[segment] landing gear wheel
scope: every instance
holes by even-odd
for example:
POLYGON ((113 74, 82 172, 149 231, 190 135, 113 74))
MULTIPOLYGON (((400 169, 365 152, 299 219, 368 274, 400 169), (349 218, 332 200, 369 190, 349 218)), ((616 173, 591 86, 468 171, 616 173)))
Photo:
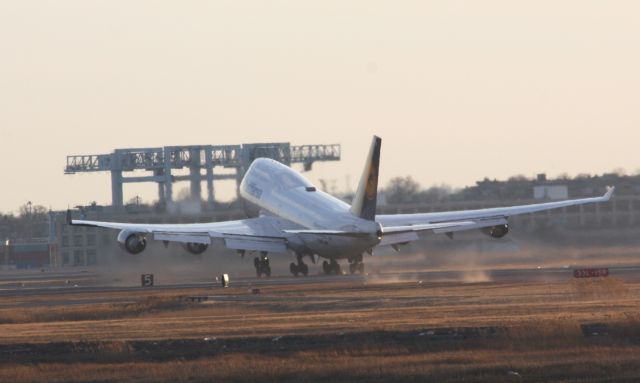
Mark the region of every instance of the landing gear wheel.
POLYGON ((355 274, 357 272, 361 274, 364 274, 364 263, 353 263, 349 265, 349 270, 351 274, 355 274))
POLYGON ((269 265, 269 260, 266 255, 266 253, 262 253, 260 257, 258 257, 254 258, 254 265, 256 269, 256 274, 258 278, 261 278, 263 274, 264 275, 269 278, 271 274, 270 263, 269 265))
POLYGON ((254 259, 254 265, 256 270, 256 274, 257 278, 261 278, 262 276, 262 267, 260 259, 257 257, 255 258, 254 259))
POLYGON ((322 265, 324 273, 327 275, 331 274, 331 268, 330 264, 326 261, 323 261, 322 265))
POLYGON ((301 263, 298 267, 299 271, 305 276, 307 276, 309 271, 308 267, 305 263, 301 263))
POLYGON ((339 263, 334 260, 333 260, 331 265, 334 273, 337 275, 341 275, 342 273, 341 268, 339 263))
POLYGON ((323 264, 323 270, 327 275, 334 274, 338 275, 342 274, 340 266, 338 262, 332 259, 330 262, 324 261, 323 264))
MULTIPOLYGON (((297 263, 291 263, 290 266, 290 271, 293 275, 297 277, 300 274, 307 276, 309 271, 308 267, 303 261, 303 257, 308 254, 300 253, 296 253, 296 255, 297 263)), ((315 264, 315 261, 312 257, 312 259, 315 264)))
POLYGON ((342 274, 340 266, 338 262, 334 260, 330 260, 330 262, 324 261, 323 261, 322 265, 324 273, 327 275, 336 274, 336 275, 340 275, 342 274))
POLYGON ((290 265, 290 271, 293 275, 297 277, 300 271, 297 264, 292 262, 290 265))
POLYGON ((357 272, 361 273, 359 274, 364 274, 364 264, 362 260, 362 259, 361 255, 360 257, 350 258, 349 261, 349 270, 351 274, 355 274, 357 272))

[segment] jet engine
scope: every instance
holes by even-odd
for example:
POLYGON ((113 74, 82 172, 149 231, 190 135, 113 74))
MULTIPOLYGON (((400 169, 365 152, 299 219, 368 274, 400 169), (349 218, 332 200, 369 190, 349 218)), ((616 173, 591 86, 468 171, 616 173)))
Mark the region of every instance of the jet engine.
POLYGON ((190 243, 183 243, 182 245, 184 249, 190 253, 195 255, 199 255, 203 253, 207 250, 208 246, 207 244, 199 243, 194 243, 188 242, 190 243))
POLYGON ((122 230, 118 235, 117 240, 121 247, 129 253, 135 255, 140 253, 145 250, 147 243, 146 238, 143 234, 126 230, 122 230))
POLYGON ((498 225, 484 228, 481 229, 483 233, 494 238, 501 238, 508 234, 509 230, 507 223, 502 225, 498 225))

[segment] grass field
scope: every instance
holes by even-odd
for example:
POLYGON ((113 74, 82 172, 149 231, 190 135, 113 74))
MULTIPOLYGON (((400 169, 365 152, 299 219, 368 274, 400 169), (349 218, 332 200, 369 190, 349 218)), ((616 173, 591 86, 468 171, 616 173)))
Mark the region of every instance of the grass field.
POLYGON ((333 382, 337 381, 386 382, 426 381, 441 382, 547 382, 640 382, 640 283, 613 277, 592 280, 528 281, 465 283, 423 283, 374 279, 363 282, 346 282, 262 287, 260 294, 253 294, 245 288, 169 290, 134 290, 130 292, 87 293, 48 296, 0 297, 0 381, 22 382, 41 381, 58 382, 236 381, 333 382), (471 329, 490 326, 498 330, 492 334, 455 332, 442 336, 433 336, 433 330, 445 328, 471 329), (606 323, 608 334, 585 338, 580 325, 587 323, 606 323), (212 296, 211 300, 198 303, 186 301, 185 296, 212 296))

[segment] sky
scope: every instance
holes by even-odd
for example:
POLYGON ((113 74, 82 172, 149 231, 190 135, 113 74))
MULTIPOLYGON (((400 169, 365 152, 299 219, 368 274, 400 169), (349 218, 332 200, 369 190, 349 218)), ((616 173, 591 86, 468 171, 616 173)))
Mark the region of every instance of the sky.
MULTIPOLYGON (((95 201, 105 205, 111 201, 109 173, 63 175, 66 155, 108 153, 116 148, 285 141, 294 144, 342 144, 342 162, 317 164, 308 175, 315 182, 322 178, 335 183, 337 190, 355 188, 373 133, 382 136, 381 184, 396 176, 410 175, 422 185, 447 184, 460 188, 485 177, 503 179, 513 175, 601 173, 621 168, 633 174, 640 168, 640 22, 640 1, 493 1, 359 1, 280 1, 42 0, 0 1, 0 164, 3 173, 0 212, 12 212, 28 201, 57 209, 95 201)), ((157 198, 153 185, 125 185, 125 200, 139 194, 145 201, 157 198)), ((228 199, 234 187, 230 182, 217 195, 228 199)), ((188 183, 174 185, 174 190, 188 187, 188 183)))

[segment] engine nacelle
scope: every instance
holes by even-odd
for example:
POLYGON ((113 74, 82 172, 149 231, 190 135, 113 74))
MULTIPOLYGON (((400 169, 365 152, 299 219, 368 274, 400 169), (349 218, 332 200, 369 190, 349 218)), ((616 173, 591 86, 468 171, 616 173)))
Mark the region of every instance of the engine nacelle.
POLYGON ((129 253, 135 255, 140 253, 145 250, 147 243, 146 238, 143 234, 130 231, 126 230, 122 230, 118 235, 117 240, 121 247, 129 253))
POLYGON ((490 227, 483 228, 481 229, 483 233, 494 238, 501 238, 505 236, 509 233, 509 228, 507 224, 503 224, 505 225, 498 225, 490 227))
POLYGON ((185 250, 192 254, 197 255, 204 253, 207 250, 208 246, 207 244, 197 243, 193 243, 189 242, 191 243, 183 243, 182 245, 185 250))

